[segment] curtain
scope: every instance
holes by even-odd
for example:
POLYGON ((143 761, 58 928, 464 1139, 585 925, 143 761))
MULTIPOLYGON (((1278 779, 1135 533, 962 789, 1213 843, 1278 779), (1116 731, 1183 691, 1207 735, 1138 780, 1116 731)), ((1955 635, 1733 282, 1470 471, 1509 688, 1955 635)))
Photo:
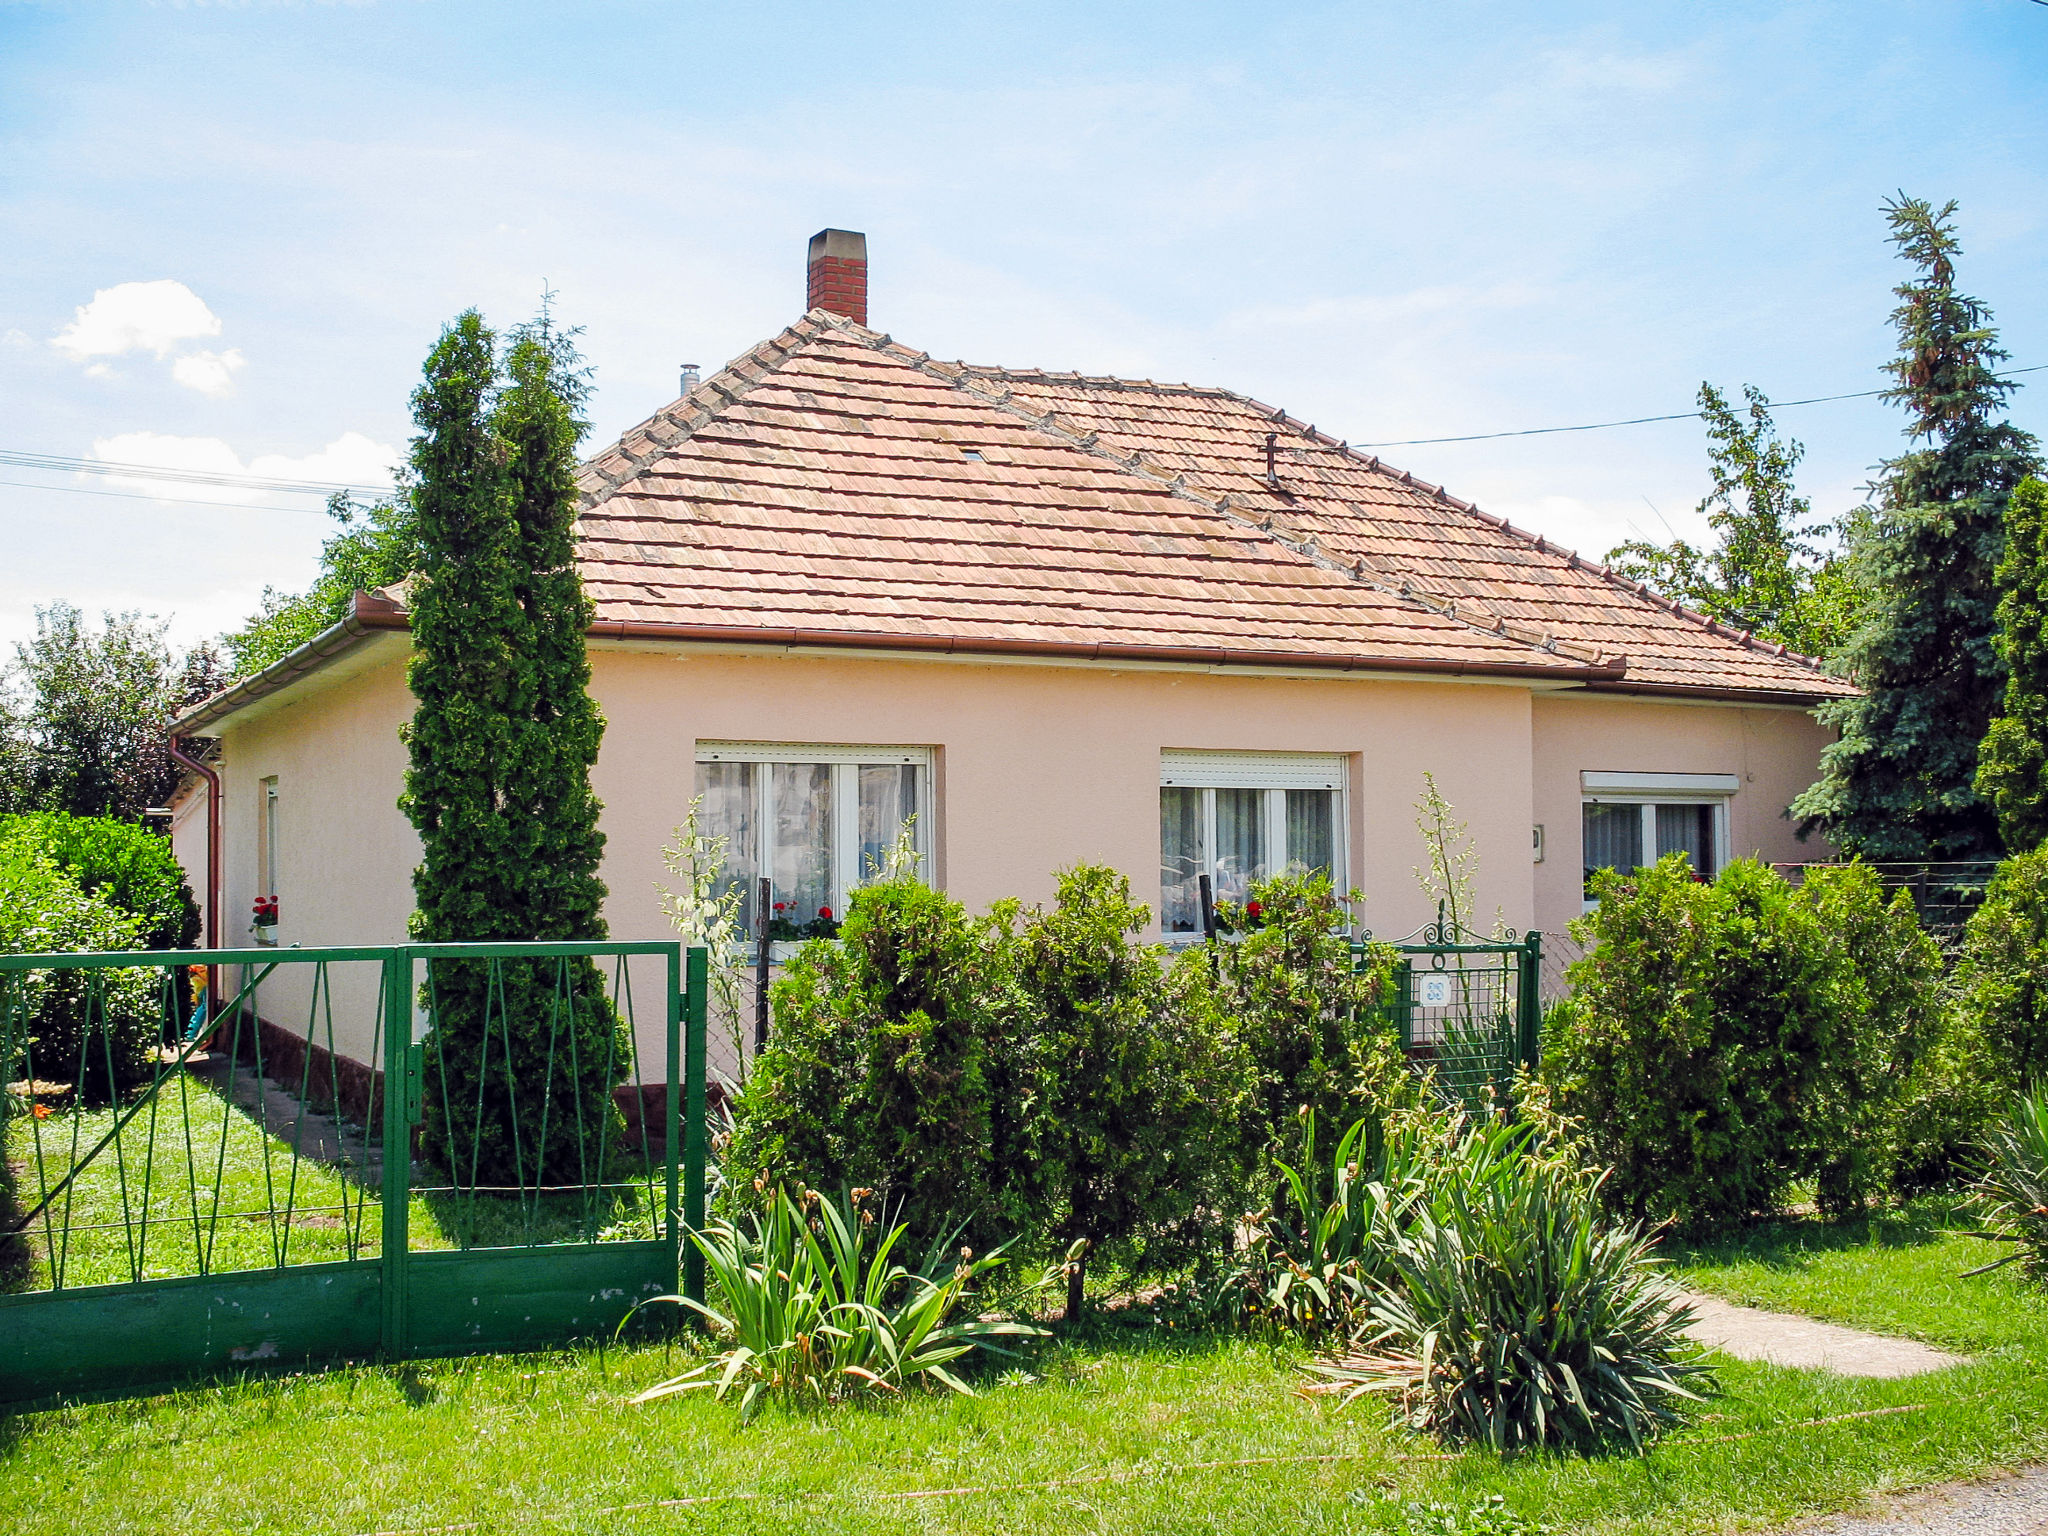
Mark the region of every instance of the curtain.
POLYGON ((1585 876, 1588 887, 1586 894, 1590 900, 1590 881, 1594 871, 1603 868, 1630 870, 1642 865, 1642 806, 1634 804, 1602 804, 1586 803, 1583 812, 1583 840, 1585 876))
POLYGON ((1190 933, 1202 931, 1198 877, 1207 868, 1203 839, 1202 790, 1185 788, 1161 788, 1161 923, 1165 933, 1190 933))
POLYGON ((773 900, 785 908, 780 915, 800 924, 812 921, 831 902, 832 776, 829 764, 772 764, 773 864, 773 900))
POLYGON ((1215 879, 1217 899, 1240 902, 1246 899, 1251 882, 1268 874, 1265 844, 1264 791, 1252 789, 1216 789, 1214 793, 1216 834, 1215 879))
POLYGON ((910 765, 862 766, 858 769, 858 825, 859 847, 854 878, 859 881, 871 880, 885 868, 891 849, 917 810, 916 766, 910 765))
POLYGON ((1334 793, 1326 790, 1287 790, 1286 795, 1287 862, 1301 866, 1309 872, 1331 876, 1333 872, 1334 824, 1334 793))
POLYGON ((1671 852, 1684 852, 1689 856, 1692 868, 1701 877, 1711 879, 1717 871, 1713 868, 1712 806, 1703 804, 1675 804, 1656 806, 1656 851, 1659 858, 1671 852))
POLYGON ((751 935, 757 902, 755 883, 759 874, 755 764, 740 762, 697 763, 696 768, 696 794, 699 798, 699 826, 702 836, 726 840, 713 896, 721 898, 734 889, 741 891, 740 928, 751 935))

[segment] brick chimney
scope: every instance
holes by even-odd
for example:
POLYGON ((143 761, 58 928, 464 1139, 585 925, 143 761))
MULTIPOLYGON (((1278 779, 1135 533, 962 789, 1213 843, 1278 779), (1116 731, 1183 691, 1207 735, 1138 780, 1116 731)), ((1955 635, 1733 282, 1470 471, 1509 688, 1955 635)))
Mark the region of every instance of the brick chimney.
POLYGON ((808 246, 807 309, 824 309, 865 326, 867 322, 867 255, 865 234, 828 228, 813 236, 808 246))

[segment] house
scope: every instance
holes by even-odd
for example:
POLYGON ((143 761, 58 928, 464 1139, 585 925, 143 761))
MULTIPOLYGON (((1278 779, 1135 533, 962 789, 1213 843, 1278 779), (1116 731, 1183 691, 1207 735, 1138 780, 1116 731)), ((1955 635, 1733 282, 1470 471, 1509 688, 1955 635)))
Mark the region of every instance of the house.
MULTIPOLYGON (((1127 872, 1168 938, 1200 929, 1199 876, 1232 897, 1255 875, 1298 860, 1365 892, 1364 924, 1391 937, 1427 920, 1414 807, 1429 772, 1477 841, 1479 912, 1555 933, 1581 912, 1586 871, 1684 849, 1705 872, 1736 856, 1811 857, 1784 814, 1829 739, 1811 711, 1844 690, 1810 661, 1714 624, 1276 409, 1224 389, 940 361, 867 326, 865 238, 828 229, 811 242, 809 312, 595 454, 584 467, 580 565, 594 606, 592 686, 609 722, 594 782, 605 805, 607 916, 615 938, 661 938, 662 848, 696 796, 729 845, 731 878, 768 877, 789 920, 832 911, 907 823, 934 880, 976 909, 1002 896, 1047 899, 1061 865, 1100 860, 1127 872)), ((225 911, 279 898, 278 941, 309 945, 390 942, 404 936, 419 845, 396 805, 405 763, 407 614, 392 594, 359 594, 352 617, 267 670, 189 711, 175 729, 217 742, 225 911)), ((181 806, 177 846, 202 883, 206 816, 181 806)), ((217 938, 248 942, 232 917, 217 938)))

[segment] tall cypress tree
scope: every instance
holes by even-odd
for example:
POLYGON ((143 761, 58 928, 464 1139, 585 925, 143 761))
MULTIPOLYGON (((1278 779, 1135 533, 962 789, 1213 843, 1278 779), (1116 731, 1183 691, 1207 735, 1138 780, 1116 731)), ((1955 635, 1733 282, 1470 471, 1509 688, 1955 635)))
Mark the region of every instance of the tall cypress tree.
POLYGON ((1979 794, 1994 807, 2005 846, 2014 853, 2035 849, 2048 837, 2048 482, 2030 477, 2015 490, 2006 509, 2006 550, 1998 568, 1998 651, 2008 670, 2000 717, 1994 720, 1982 744, 1976 783, 1979 794))
POLYGON ((2001 846, 1996 817, 1976 789, 1978 748, 1997 706, 2006 671, 1996 649, 1996 570, 2005 545, 2004 508, 2017 482, 2037 467, 2035 439, 2002 419, 2005 398, 2016 386, 1997 378, 1993 367, 2004 358, 1987 307, 1954 287, 1956 203, 1940 207, 1901 195, 1885 205, 1893 242, 1920 273, 1896 290, 1899 355, 1888 367, 1897 382, 1885 397, 1910 412, 1909 437, 1929 444, 1884 464, 1871 513, 1850 553, 1865 597, 1858 624, 1833 659, 1862 692, 1820 711, 1840 736, 1822 755, 1822 777, 1793 803, 1803 831, 1818 828, 1845 851, 1880 859, 1955 859, 1995 855, 2001 846))
MULTIPOLYGON (((583 638, 590 616, 573 563, 573 448, 583 429, 573 351, 542 322, 517 333, 509 351, 510 381, 501 391, 494 336, 474 311, 458 316, 431 352, 414 402, 413 501, 421 567, 412 600, 414 718, 405 735, 411 757, 402 804, 423 839, 412 931, 421 941, 590 940, 602 938, 598 804, 588 785, 603 723, 588 695, 583 638)), ((589 961, 438 964, 431 981, 434 1027, 427 1043, 426 1144, 459 1186, 594 1182, 619 1125, 610 1090, 625 1072, 628 1044, 589 961)))

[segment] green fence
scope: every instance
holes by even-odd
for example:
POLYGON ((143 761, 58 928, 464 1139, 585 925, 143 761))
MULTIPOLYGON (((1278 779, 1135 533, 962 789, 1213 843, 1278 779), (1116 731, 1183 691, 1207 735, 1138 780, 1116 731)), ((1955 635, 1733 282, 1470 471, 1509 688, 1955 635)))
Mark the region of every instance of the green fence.
MULTIPOLYGON (((1540 981, 1543 936, 1533 931, 1519 938, 1511 931, 1483 940, 1446 922, 1440 913, 1438 920, 1392 946, 1397 955, 1388 1002, 1405 1052, 1417 1071, 1430 1075, 1440 1093, 1474 1107, 1503 1094, 1517 1067, 1537 1063, 1541 1020, 1540 981)), ((1366 960, 1365 944, 1353 950, 1360 964, 1366 960)))
POLYGON ((704 1221, 706 954, 671 943, 581 943, 0 956, 0 1403, 126 1390, 196 1375, 345 1358, 528 1348, 610 1333, 643 1297, 678 1290, 701 1296, 701 1260, 692 1252, 679 1273, 682 1230, 704 1221), (457 1037, 481 1055, 456 1072, 440 1051, 457 1037), (436 1027, 460 1008, 469 1026, 459 1037, 436 1027), (502 1170, 485 1176, 478 1151, 488 1141, 502 1170))

